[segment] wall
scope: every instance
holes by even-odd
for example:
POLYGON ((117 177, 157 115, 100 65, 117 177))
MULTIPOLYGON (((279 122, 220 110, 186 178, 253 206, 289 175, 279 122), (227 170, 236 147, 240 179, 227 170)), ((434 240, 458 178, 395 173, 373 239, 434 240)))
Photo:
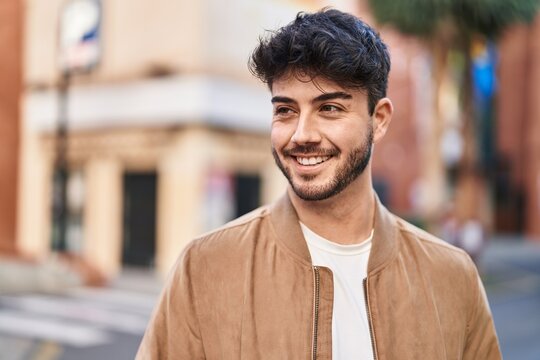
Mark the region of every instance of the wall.
POLYGON ((500 157, 504 162, 504 167, 500 171, 499 176, 505 176, 509 178, 508 187, 510 191, 516 191, 516 194, 510 194, 511 198, 518 198, 522 193, 523 200, 516 204, 510 204, 509 208, 515 211, 500 209, 498 216, 499 225, 503 230, 510 231, 522 230, 531 238, 540 239, 540 136, 540 103, 537 99, 540 95, 540 45, 538 41, 540 34, 540 16, 537 16, 535 22, 529 26, 523 25, 512 28, 501 39, 499 47, 499 67, 498 71, 499 81, 497 100, 497 147, 500 157))
POLYGON ((0 44, 2 44, 2 56, 0 56, 0 191, 0 252, 15 252, 17 201, 16 200, 17 190, 19 141, 19 99, 21 90, 22 34, 22 6, 20 1, 12 0, 0 2, 0 44))

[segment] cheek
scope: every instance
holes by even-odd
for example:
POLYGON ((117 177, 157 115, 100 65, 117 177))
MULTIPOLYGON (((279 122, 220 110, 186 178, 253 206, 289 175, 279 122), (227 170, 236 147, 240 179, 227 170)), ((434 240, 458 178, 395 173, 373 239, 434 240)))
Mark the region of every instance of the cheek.
POLYGON ((345 150, 349 148, 354 148, 363 143, 364 139, 366 135, 364 130, 357 126, 343 126, 335 124, 337 125, 329 129, 325 133, 325 139, 334 146, 342 150, 345 150))
POLYGON ((286 126, 283 124, 277 123, 272 125, 271 132, 271 137, 270 135, 272 145, 276 148, 282 147, 289 143, 292 136, 292 133, 288 126, 286 126))

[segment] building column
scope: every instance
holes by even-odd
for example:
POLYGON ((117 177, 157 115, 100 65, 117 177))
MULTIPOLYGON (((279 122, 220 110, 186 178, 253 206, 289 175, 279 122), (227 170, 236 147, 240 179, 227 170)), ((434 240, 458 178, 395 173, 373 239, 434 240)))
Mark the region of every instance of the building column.
POLYGON ((4 1, 0 6, 0 43, 3 49, 0 59, 0 171, 0 227, 0 253, 14 253, 16 249, 17 194, 19 139, 19 124, 20 112, 19 100, 21 92, 22 82, 22 1, 4 1))
POLYGON ((91 158, 85 168, 85 203, 83 227, 84 233, 83 255, 86 260, 96 266, 105 276, 110 277, 118 273, 121 268, 122 245, 122 167, 117 160, 109 158, 91 158))
POLYGON ((158 175, 158 199, 157 210, 158 216, 156 254, 156 267, 159 274, 164 275, 168 273, 183 248, 196 236, 202 233, 204 224, 204 214, 205 184, 207 165, 207 148, 204 144, 208 141, 203 129, 194 128, 183 131, 174 145, 160 161, 157 171, 158 175))
POLYGON ((53 159, 47 155, 42 137, 30 128, 23 121, 21 135, 21 147, 19 185, 19 198, 17 235, 18 233, 17 248, 22 254, 35 258, 44 258, 50 253, 51 247, 52 198, 53 159))

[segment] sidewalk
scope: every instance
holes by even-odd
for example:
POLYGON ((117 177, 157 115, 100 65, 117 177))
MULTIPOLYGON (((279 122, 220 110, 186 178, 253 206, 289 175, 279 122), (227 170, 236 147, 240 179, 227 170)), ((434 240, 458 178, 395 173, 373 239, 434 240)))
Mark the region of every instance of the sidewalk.
POLYGON ((78 286, 66 287, 57 291, 43 292, 24 292, 8 294, 0 294, 0 350, 0 360, 62 360, 133 359, 137 350, 162 286, 162 281, 156 276, 155 271, 125 268, 119 276, 109 282, 107 286, 98 287, 78 286))
POLYGON ((0 295, 18 293, 38 292, 55 293, 71 287, 79 286, 83 284, 83 279, 81 275, 76 272, 64 262, 53 256, 49 259, 43 262, 37 262, 11 257, 0 257, 0 295))
POLYGON ((108 279, 95 267, 79 255, 67 253, 51 253, 48 258, 40 261, 14 256, 0 256, 0 295, 5 294, 31 292, 55 293, 60 292, 68 288, 85 285, 92 286, 101 286, 108 285, 108 279))
POLYGON ((499 339, 504 360, 540 360, 540 343, 537 338, 540 331, 540 243, 514 238, 498 238, 491 242, 485 253, 481 257, 479 266, 486 289, 499 339))
POLYGON ((506 236, 506 237, 499 236, 492 239, 480 257, 478 267, 486 288, 492 289, 494 291, 502 286, 508 286, 510 282, 526 277, 528 278, 533 277, 540 276, 540 242, 537 242, 519 237, 506 236))

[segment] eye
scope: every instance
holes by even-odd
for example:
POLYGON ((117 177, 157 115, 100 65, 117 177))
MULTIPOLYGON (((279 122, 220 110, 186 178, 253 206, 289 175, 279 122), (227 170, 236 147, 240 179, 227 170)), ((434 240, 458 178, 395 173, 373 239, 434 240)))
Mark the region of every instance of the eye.
POLYGON ((279 106, 274 109, 274 115, 288 115, 293 113, 295 111, 289 107, 283 106, 279 106))
POLYGON ((323 112, 330 112, 330 113, 342 111, 340 110, 342 109, 337 106, 332 104, 325 104, 321 106, 320 109, 323 112))

